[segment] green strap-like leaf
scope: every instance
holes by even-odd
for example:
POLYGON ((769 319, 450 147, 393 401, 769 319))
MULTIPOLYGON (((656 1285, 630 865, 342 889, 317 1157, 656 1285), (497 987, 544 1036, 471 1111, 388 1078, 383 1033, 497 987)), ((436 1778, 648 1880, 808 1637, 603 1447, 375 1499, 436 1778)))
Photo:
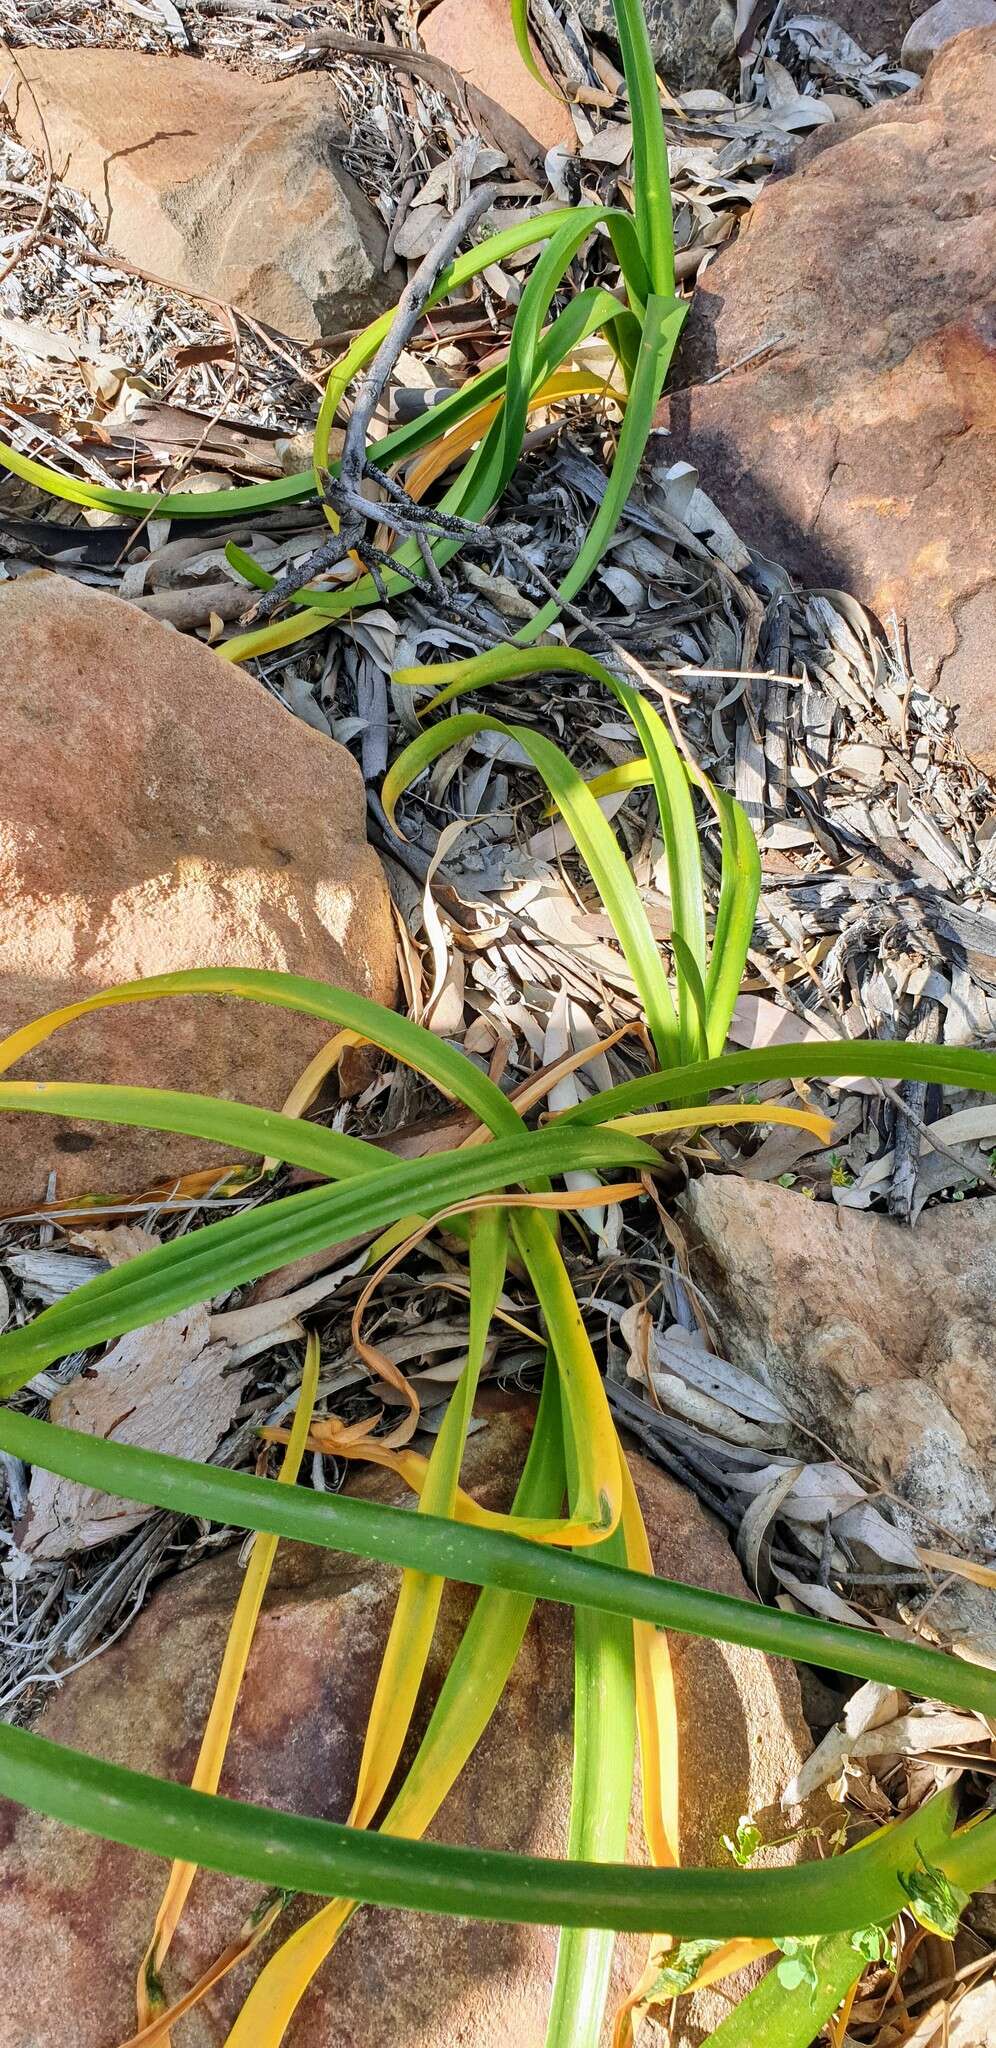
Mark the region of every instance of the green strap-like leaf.
MULTIPOLYGON (((612 1862, 625 1860, 632 1800, 636 1745, 633 1628, 625 1619, 578 1607, 574 1616, 574 1733, 571 1800, 567 1853, 572 1860, 612 1862)), ((615 1942, 614 1933, 599 1928, 561 1928, 546 2037, 546 2048, 599 2048, 615 1942)), ((620 1525, 599 1549, 604 1562, 626 1565, 626 1539, 620 1525)), ((577 1462, 568 1446, 569 1471, 577 1462)))
MULTIPOLYGON (((849 1858, 846 1885, 834 1861, 762 1872, 697 1870, 660 1871, 615 1864, 579 1864, 415 1842, 238 1802, 121 1768, 56 1744, 20 1727, 0 1726, 0 1795, 107 1839, 291 1891, 358 1898, 368 1903, 506 1922, 591 1926, 638 1932, 666 1926, 681 1936, 766 1935, 774 1924, 804 1934, 833 1932, 891 1917, 906 1901, 896 1873, 924 1832, 927 1810, 849 1858)), ((996 1819, 960 1836, 940 1859, 947 1874, 969 1890, 990 1880, 996 1867, 996 1819)))
POLYGON ((340 1186, 313 1188, 224 1219, 170 1241, 98 1276, 42 1312, 33 1322, 0 1337, 0 1394, 9 1395, 54 1359, 106 1341, 232 1289, 291 1260, 388 1225, 408 1215, 432 1216, 459 1202, 548 1174, 602 1166, 655 1168, 660 1162, 651 1146, 622 1134, 540 1131, 422 1160, 394 1164, 350 1179, 340 1186))
POLYGON ((336 1180, 389 1167, 394 1156, 371 1143, 280 1113, 222 1099, 172 1091, 98 1084, 53 1082, 0 1082, 0 1111, 70 1117, 132 1128, 173 1132, 226 1145, 303 1168, 336 1180))
POLYGON ((633 131, 633 164, 634 210, 653 293, 670 298, 675 288, 673 222, 666 137, 653 57, 642 0, 612 0, 629 99, 633 131))
POLYGON ((751 941, 762 876, 760 856, 755 836, 742 806, 729 795, 709 785, 710 799, 718 813, 721 831, 721 883, 706 985, 706 1004, 708 1053, 713 1059, 722 1054, 739 993, 751 941))
MULTIPOLYGON (((555 294, 573 260, 595 226, 612 222, 618 210, 602 208, 583 211, 581 219, 567 224, 552 236, 530 272, 514 317, 505 379, 505 404, 501 418, 496 423, 496 453, 499 474, 507 481, 519 457, 526 425, 528 398, 544 377, 537 360, 542 328, 555 294)), ((623 228, 628 230, 632 224, 623 216, 623 228)))
POLYGON ((511 18, 516 45, 523 63, 532 76, 554 100, 561 98, 540 69, 532 48, 528 15, 528 0, 509 0, 511 18))
POLYGON ((892 1684, 897 1688, 988 1715, 996 1715, 996 1673, 918 1645, 637 1573, 512 1536, 350 1498, 280 1487, 276 1482, 85 1435, 0 1406, 0 1449, 66 1477, 122 1498, 247 1529, 260 1529, 288 1538, 476 1584, 597 1609, 713 1640, 722 1640, 892 1684))
POLYGON ((404 1016, 371 999, 329 983, 278 971, 227 967, 192 969, 122 983, 53 1012, 13 1033, 0 1043, 0 1071, 5 1071, 57 1031, 96 1011, 169 998, 208 995, 231 996, 314 1017, 331 1025, 351 1029, 404 1064, 412 1067, 470 1110, 493 1131, 507 1135, 522 1131, 522 1119, 498 1087, 464 1054, 404 1016))
POLYGON ((996 1094, 996 1053, 961 1047, 925 1047, 902 1041, 835 1039, 756 1049, 723 1055, 662 1073, 651 1074, 600 1092, 560 1115, 557 1120, 560 1125, 600 1123, 665 1101, 682 1100, 719 1089, 735 1089, 772 1079, 810 1079, 854 1076, 900 1080, 912 1079, 954 1088, 974 1088, 996 1094))
POLYGON ((808 2048, 823 2037, 821 2031, 863 1972, 866 1963, 853 1944, 849 1933, 843 1932, 818 1941, 812 1954, 817 1983, 804 1982, 790 1990, 782 1986, 774 1967, 743 1998, 709 2038, 709 2048, 755 2048, 762 2042, 765 2048, 808 2048))

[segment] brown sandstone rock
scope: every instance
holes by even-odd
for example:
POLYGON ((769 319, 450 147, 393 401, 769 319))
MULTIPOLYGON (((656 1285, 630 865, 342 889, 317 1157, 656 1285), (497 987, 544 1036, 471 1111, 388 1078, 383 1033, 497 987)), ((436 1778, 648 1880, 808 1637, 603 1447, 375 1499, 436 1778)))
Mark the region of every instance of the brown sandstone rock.
POLYGON ((787 1397, 794 1414, 833 1449, 971 1550, 990 1549, 996 1535, 996 1347, 991 1308, 996 1284, 996 1204, 984 1198, 924 1211, 913 1232, 883 1217, 820 1204, 778 1186, 708 1175, 689 1186, 686 1204, 698 1245, 694 1267, 717 1313, 722 1344, 729 1358, 757 1372, 787 1397))
MULTIPOLYGON (((515 42, 507 0, 446 0, 420 19, 419 34, 426 51, 453 68, 507 112, 547 150, 561 142, 574 149, 577 137, 569 111, 558 92, 545 90, 525 67, 515 42)), ((535 52, 542 75, 551 77, 540 55, 535 52)))
MULTIPOLYGON (((289 715, 247 673, 113 598, 55 576, 30 575, 0 586, 0 703, 5 750, 0 795, 0 1033, 118 981, 198 966, 267 967, 318 977, 391 1004, 396 990, 394 945, 386 886, 376 855, 366 846, 364 793, 359 771, 345 750, 289 715)), ((332 1027, 253 1003, 197 997, 137 1005, 84 1018, 17 1065, 13 1077, 112 1081, 216 1093, 276 1109, 332 1027)), ((187 1139, 5 1113, 0 1128, 0 1208, 28 1207, 44 1197, 48 1170, 57 1168, 59 1194, 137 1190, 165 1176, 234 1156, 187 1139)))
POLYGON ((691 386, 663 403, 658 422, 671 427, 673 453, 698 465, 704 484, 746 539, 812 584, 846 587, 884 617, 893 611, 906 620, 915 679, 957 705, 962 743, 985 766, 996 769, 996 695, 991 664, 996 627, 996 559, 991 521, 996 485, 996 162, 979 108, 996 102, 996 28, 960 37, 937 57, 921 90, 820 135, 794 174, 768 184, 737 243, 708 269, 694 302, 680 383, 691 386), (776 351, 711 384, 695 381, 737 363, 766 344, 776 351))
POLYGON ((18 50, 8 98, 20 139, 39 154, 45 149, 38 112, 18 73, 27 79, 41 107, 57 173, 94 204, 112 249, 172 284, 220 298, 292 337, 308 341, 364 322, 396 296, 397 281, 381 274, 386 233, 372 207, 339 163, 345 135, 330 82, 319 73, 269 83, 193 58, 140 55, 132 50, 25 48, 18 50))
MULTIPOLYGON (((390 1619, 398 1579, 390 1570, 331 1553, 281 1545, 246 1679, 221 1789, 235 1796, 340 1820, 347 1811, 378 1659, 390 1619)), ((73 2048, 107 2048, 129 2030, 133 1976, 162 1887, 164 1866, 0 1805, 0 2048, 64 2048, 66 2011, 75 2013, 73 2048)), ((358 2048, 375 2039, 410 2048, 541 2048, 556 1946, 555 1933, 368 1910, 357 1916, 300 2006, 286 2048, 358 2048)), ((234 1551, 165 1584, 122 1641, 68 1680, 46 1711, 41 1729, 55 1739, 139 1768, 183 1779, 192 1769, 240 1577, 234 1551)), ((685 1861, 724 1862, 721 1838, 745 1810, 766 1808, 809 1747, 794 1670, 749 1651, 672 1638, 682 1734, 682 1843, 685 1861)), ((570 1769, 571 1630, 563 1608, 537 1608, 505 1699, 431 1832, 438 1839, 559 1856, 564 1855, 570 1769)), ((739 1570, 722 1534, 689 1494, 638 1456, 632 1464, 658 1570, 728 1593, 745 1593, 739 1570)), ((229 1937, 257 1893, 248 1886, 202 1873, 195 1884, 169 1964, 170 1982, 188 1982, 229 1937)), ((489 1506, 507 1505, 524 1455, 532 1409, 521 1397, 489 1397, 492 1426, 470 1439, 466 1481, 489 1506)), ((256 1968, 255 1960, 222 1985, 177 2034, 182 2048, 218 2048, 256 1968)), ((470 1590, 452 1589, 445 1605, 429 1683, 437 1687, 473 1602, 470 1590)), ((693 2041, 726 2010, 726 1992, 705 1993, 675 2037, 676 2046, 693 2041)), ((619 1996, 642 1965, 643 1943, 629 1940, 619 1946, 613 1990, 619 1996)), ((403 1498, 393 1478, 367 1471, 353 1488, 381 1501, 403 1498)))

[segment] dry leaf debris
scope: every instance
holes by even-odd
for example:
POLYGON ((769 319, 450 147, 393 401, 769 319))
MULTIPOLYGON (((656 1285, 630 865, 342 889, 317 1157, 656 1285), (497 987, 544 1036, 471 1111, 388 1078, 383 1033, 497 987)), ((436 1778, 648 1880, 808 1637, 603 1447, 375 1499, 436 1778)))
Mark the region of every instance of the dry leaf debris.
MULTIPOLYGON (((601 568, 566 630, 665 700, 689 750, 748 809, 760 837, 765 881, 735 1043, 929 1030, 948 1044, 996 1037, 996 830, 993 794, 959 754, 943 710, 910 676, 899 619, 880 630, 846 592, 801 593, 733 529, 659 435, 601 568)), ((481 566, 458 559, 446 573, 453 598, 474 595, 472 625, 452 625, 422 595, 358 616, 322 642, 263 660, 260 679, 295 714, 354 749, 370 789, 370 832, 386 863, 399 915, 407 1007, 514 1089, 573 1052, 617 1035, 591 1066, 553 1084, 546 1107, 642 1070, 647 1056, 632 986, 604 915, 514 743, 482 733, 404 799, 404 843, 390 833, 374 792, 391 753, 415 730, 414 704, 390 671, 503 639, 536 603, 522 559, 555 582, 600 500, 616 424, 612 404, 585 401, 537 418, 502 512, 524 545, 481 566)), ((335 349, 309 351, 127 269, 99 246, 97 218, 6 132, 0 135, 0 414, 27 447, 99 481, 199 487, 268 478, 307 463, 318 392, 335 349)), ((579 1299, 597 1334, 618 1419, 725 1520, 761 1595, 886 1630, 945 1577, 933 1531, 916 1529, 799 1431, 776 1397, 719 1355, 672 1216, 595 1211, 565 1234, 579 1299)), ((575 91, 576 156, 552 152, 544 184, 419 71, 336 55, 323 36, 378 37, 384 18, 365 3, 290 7, 262 0, 108 0, 106 7, 0 0, 0 30, 9 42, 114 43, 251 66, 268 77, 327 70, 352 133, 346 163, 382 213, 394 255, 414 266, 475 186, 496 184, 491 224, 556 201, 625 196, 631 133, 604 53, 540 5, 540 39, 575 91)), ((357 1422, 395 1397, 373 1392, 349 1337, 364 1253, 348 1246, 116 1347, 103 1359, 68 1359, 25 1397, 46 1411, 238 1466, 258 1458, 260 1426, 286 1421, 300 1376, 301 1313, 323 1334, 319 1414, 357 1422), (164 1357, 181 1392, 196 1374, 203 1442, 161 1398, 164 1357)), ((131 1523, 3 1461, 7 1517, 0 1601, 0 1711, 30 1716, 47 1686, 123 1628, 157 1574, 228 1538, 154 1513, 131 1523)), ((776 10, 732 92, 688 92, 669 107, 679 275, 688 284, 730 233, 795 140, 909 84, 824 19, 776 10)), ((836 1120, 832 1148, 785 1128, 745 1140, 716 1132, 672 1152, 671 1187, 702 1168, 791 1181, 816 1200, 917 1211, 995 1181, 992 1107, 970 1097, 919 1100, 859 1082, 811 1089, 836 1120)), ((290 507, 233 530, 184 531, 153 519, 137 536, 4 481, 0 574, 51 565, 216 640, 249 601, 223 550, 233 537, 278 577, 309 555, 324 530, 313 510, 290 507)), ((991 1730, 863 1687, 848 1703, 835 1696, 809 1769, 863 1815, 881 1821, 959 1771, 992 1775, 991 1730)), ((463 1362, 467 1325, 460 1267, 441 1239, 387 1277, 366 1319, 366 1337, 416 1385, 428 1433, 463 1362)), ((969 1926, 945 1968, 938 2026, 938 1959, 910 1944, 901 1971, 872 1982, 850 2021, 854 2039, 933 2045, 989 1991, 987 1949, 969 1926)), ((395 411, 476 371, 507 334, 524 257, 488 273, 465 302, 442 310, 401 356, 390 402, 395 411)), ((0 1315, 15 1317, 87 1277, 107 1249, 54 1210, 48 1220, 9 1221, 0 1240, 0 1315)), ((488 707, 539 723, 593 777, 632 754, 632 734, 594 688, 550 678, 540 699, 497 688, 488 707)), ((411 1072, 375 1070, 320 1113, 411 1153, 453 1140, 453 1118, 411 1072)), ((652 808, 638 792, 605 798, 664 946, 671 920, 652 808)), ((506 1378, 536 1373, 541 1344, 513 1273, 488 1368, 506 1378)), ((267 1197, 191 1193, 134 1205, 118 1229, 172 1232, 217 1203, 267 1197)), ((578 282, 615 282, 608 245, 596 239, 578 261, 578 282)), ((311 1482, 334 1487, 343 1469, 316 1454, 311 1482)))

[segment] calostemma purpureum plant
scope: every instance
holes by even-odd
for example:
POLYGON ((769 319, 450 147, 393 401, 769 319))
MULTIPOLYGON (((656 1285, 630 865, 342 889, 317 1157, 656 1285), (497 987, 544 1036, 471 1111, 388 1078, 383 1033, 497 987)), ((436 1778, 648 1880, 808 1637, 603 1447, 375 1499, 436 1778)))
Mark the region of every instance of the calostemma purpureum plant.
MULTIPOLYGON (((759 857, 744 813, 685 760, 650 700, 578 651, 532 645, 557 614, 553 599, 510 646, 447 668, 401 672, 398 683, 437 685, 427 719, 455 693, 565 669, 613 692, 634 727, 637 751, 624 776, 654 788, 673 907, 672 964, 666 967, 624 854, 593 793, 559 749, 534 730, 465 710, 426 726, 390 769, 381 797, 389 817, 404 790, 446 747, 487 728, 518 739, 574 837, 630 966, 658 1066, 536 1127, 526 1098, 514 1104, 465 1056, 410 1021, 343 991, 287 975, 205 969, 122 986, 41 1019, 0 1045, 0 1072, 91 1009, 218 992, 305 1013, 415 1068, 476 1119, 472 1142, 410 1163, 361 1140, 236 1102, 115 1085, 0 1082, 0 1108, 184 1132, 308 1170, 320 1184, 225 1217, 103 1275, 0 1341, 0 1448, 88 1486, 258 1533, 191 1787, 112 1767, 21 1729, 0 1729, 0 1791, 45 1814, 171 1860, 169 1880, 137 1977, 137 2040, 150 2045, 271 1928, 294 1892, 325 1901, 267 1961, 230 2033, 228 2048, 277 2048, 309 1982, 362 1902, 562 1928, 546 2048, 597 2048, 616 1930, 652 1936, 647 1973, 614 2024, 619 2048, 631 2039, 634 2011, 770 1952, 782 1960, 716 2033, 722 2048, 804 2048, 845 1996, 900 1909, 957 1911, 959 1898, 996 1877, 996 1816, 959 1829, 949 1794, 843 1856, 791 1870, 681 1870, 677 1832, 678 1740, 666 1632, 670 1628, 801 1659, 993 1715, 993 1673, 919 1646, 656 1580, 631 1479, 558 1241, 558 1209, 640 1198, 669 1134, 724 1122, 823 1122, 810 1111, 743 1104, 738 1091, 767 1078, 872 1075, 996 1089, 996 1057, 971 1050, 841 1041, 728 1055, 724 1050, 750 938, 759 885, 759 857), (371 1232, 370 1279, 441 1223, 466 1242, 470 1308, 468 1359, 429 1457, 371 1446, 419 1496, 414 1515, 294 1485, 305 1449, 327 1445, 330 1424, 313 1419, 318 1343, 309 1339, 299 1399, 276 1481, 195 1464, 66 1431, 21 1410, 15 1397, 47 1364, 241 1285, 296 1257, 371 1232), (341 1827, 219 1798, 220 1765, 274 1550, 281 1536, 388 1562, 402 1569, 398 1605, 374 1695, 352 1810, 341 1827), (575 1611, 575 1784, 564 1862, 425 1844, 422 1837, 497 1705, 537 1598, 564 1601, 575 1611), (528 1277, 544 1326, 548 1360, 530 1452, 509 1515, 486 1514, 459 1487, 460 1459, 509 1253, 528 1277), (169 2002, 164 1968, 191 1879, 198 1866, 257 1880, 261 1902, 205 1977, 169 2002), (446 1578, 482 1589, 412 1765, 384 1811, 415 1706, 446 1578), (723 864, 714 907, 703 884, 698 805, 718 824, 723 864), (624 1863, 638 1741, 648 1868, 624 1863), (580 1172, 598 1178, 589 1198, 563 1183, 580 1172)), ((602 330, 617 351, 628 393, 608 491, 559 600, 579 590, 611 537, 634 476, 685 309, 675 296, 666 156, 656 83, 639 0, 615 0, 634 125, 634 209, 561 209, 479 244, 442 273, 436 299, 525 242, 545 241, 516 313, 508 360, 368 451, 382 465, 434 444, 473 451, 442 501, 446 513, 473 522, 496 504, 518 456, 528 411, 584 336, 602 330), (614 239, 626 300, 595 288, 549 318, 554 297, 582 241, 603 227, 614 239)), ((2 459, 45 489, 125 513, 232 517, 316 493, 317 473, 206 499, 99 490, 65 480, 7 448, 2 459)), ((298 591, 288 616, 226 644, 234 660, 296 641, 379 594, 362 573, 345 589, 298 591)), ((389 315, 366 331, 332 373, 317 427, 316 468, 328 469, 329 432, 340 400, 388 333, 389 315)), ((404 541, 383 580, 403 592, 417 550, 404 541)), ((462 542, 442 533, 432 544, 440 563, 462 542)), ((524 0, 514 0, 520 45, 528 53, 524 0)))
MULTIPOLYGON (((637 1500, 558 1243, 557 1208, 640 1197, 668 1134, 723 1122, 794 1121, 827 1130, 813 1111, 738 1102, 740 1088, 772 1077, 877 1074, 996 1089, 996 1056, 971 1050, 843 1041, 731 1054, 722 1052, 753 923, 760 866, 744 814, 684 760, 652 703, 576 651, 501 649, 462 665, 397 678, 470 688, 566 666, 615 691, 643 748, 629 772, 652 783, 659 806, 674 910, 674 970, 667 972, 622 849, 590 790, 560 750, 529 728, 507 727, 525 746, 586 862, 630 966, 660 1065, 644 1077, 589 1097, 539 1128, 457 1049, 365 998, 286 975, 206 969, 121 986, 43 1018, 0 1045, 0 1072, 89 1010, 169 996, 223 993, 311 1014, 419 1070, 475 1117, 479 1142, 404 1164, 369 1143, 241 1103, 114 1085, 0 1082, 0 1109, 90 1118, 206 1137, 322 1174, 322 1183, 208 1225, 104 1274, 0 1340, 0 1393, 11 1398, 48 1364, 237 1286, 299 1255, 372 1231, 371 1277, 442 1222, 467 1242, 470 1307, 468 1359, 430 1456, 374 1449, 419 1495, 416 1515, 294 1486, 305 1447, 329 1447, 328 1425, 312 1421, 318 1345, 311 1339, 299 1403, 278 1481, 202 1466, 67 1431, 8 1406, 0 1409, 0 1449, 110 1493, 259 1532, 192 1787, 180 1787, 101 1763, 19 1729, 0 1730, 0 1790, 41 1811, 174 1861, 138 1984, 139 2040, 150 2044, 269 1929, 295 1891, 327 1900, 266 1963, 229 2035, 229 2048, 267 2048, 283 2039, 303 1992, 360 1901, 562 1926, 547 2048, 596 2048, 616 1930, 654 1935, 649 1970, 616 2020, 616 2040, 628 2041, 632 2009, 782 1948, 782 1962, 715 2035, 724 2048, 757 2040, 804 2048, 862 1971, 870 1937, 932 1884, 956 1898, 996 1876, 996 1818, 957 1830, 948 1794, 843 1857, 790 1870, 683 1870, 678 1867, 676 1719, 665 1630, 673 1628, 813 1662, 968 1708, 996 1713, 993 1674, 928 1649, 655 1579, 637 1500), (232 1711, 277 1538, 285 1536, 401 1565, 401 1594, 376 1689, 350 1819, 344 1827, 231 1803, 216 1792, 232 1711), (575 1789, 566 1862, 417 1844, 495 1709, 537 1598, 564 1600, 576 1609, 575 1789), (544 1321, 549 1362, 530 1451, 510 1515, 485 1514, 458 1486, 473 1397, 510 1249, 527 1273, 544 1321), (206 1977, 169 2004, 162 1965, 196 1867, 235 1872, 266 1887, 258 1909, 206 1977), (446 1577, 483 1588, 415 1758, 386 1813, 382 1812, 416 1703, 446 1577), (716 912, 707 920, 695 798, 719 816, 723 859, 716 912), (649 1869, 624 1865, 637 1738, 649 1869), (579 1169, 599 1178, 588 1196, 557 1186, 579 1169)), ((384 784, 385 809, 443 748, 493 721, 475 712, 430 724, 395 762, 384 784)))
MULTIPOLYGON (((432 457, 420 481, 407 474, 409 498, 463 454, 467 456, 436 508, 446 521, 474 525, 495 507, 518 461, 530 409, 576 392, 604 390, 604 376, 562 369, 589 337, 602 333, 617 358, 625 408, 611 474, 592 526, 559 591, 521 631, 523 643, 535 642, 589 577, 611 539, 636 474, 688 304, 676 296, 668 163, 656 79, 640 0, 615 0, 633 127, 633 214, 620 207, 566 207, 528 216, 455 257, 433 281, 423 311, 522 248, 543 244, 517 307, 506 361, 475 377, 430 411, 365 448, 365 458, 384 478, 423 449, 432 457), (620 297, 598 285, 576 293, 550 320, 551 307, 577 254, 596 231, 610 236, 622 279, 620 297)), ((390 334, 393 316, 388 310, 362 332, 331 371, 316 424, 313 468, 275 482, 209 494, 153 493, 108 488, 68 478, 0 440, 0 462, 37 487, 81 505, 140 516, 244 521, 247 515, 320 496, 333 529, 339 518, 325 496, 322 479, 339 477, 340 463, 330 457, 330 434, 340 404, 390 334)), ((305 639, 348 613, 409 589, 425 568, 418 541, 409 537, 376 576, 361 571, 342 589, 303 588, 289 595, 290 615, 228 640, 219 651, 239 662, 305 639)), ((274 581, 241 548, 229 547, 230 562, 257 587, 267 591, 274 581)), ((465 543, 457 532, 440 532, 431 544, 435 562, 443 565, 465 543)), ((519 45, 531 66, 525 0, 511 0, 519 45)))

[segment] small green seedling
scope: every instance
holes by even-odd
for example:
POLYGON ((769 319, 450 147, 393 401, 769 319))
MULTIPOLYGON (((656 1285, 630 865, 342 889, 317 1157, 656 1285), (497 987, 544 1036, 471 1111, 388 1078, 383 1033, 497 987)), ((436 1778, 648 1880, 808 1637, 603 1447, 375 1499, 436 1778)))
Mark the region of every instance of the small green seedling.
POLYGON ((855 1930, 851 1937, 851 1946, 863 1959, 868 1964, 884 1962, 892 1966, 896 1959, 896 1945, 890 1933, 884 1927, 874 1924, 867 1927, 855 1930))
POLYGON ((932 1933, 952 1940, 957 1931, 961 1916, 969 1901, 969 1895, 959 1886, 951 1881, 941 1869, 928 1863, 922 1856, 919 1865, 911 1871, 897 1873, 900 1885, 906 1896, 909 1909, 919 1924, 932 1933))
POLYGON ((759 1828, 750 1816, 744 1814, 738 1821, 734 1836, 723 1835, 723 1844, 739 1868, 746 1868, 763 1844, 763 1839, 759 1828))
POLYGON ((773 1937, 776 1946, 781 1952, 781 1958, 776 1966, 776 1973, 779 1983, 788 1991, 796 1991, 805 1985, 815 1997, 819 1984, 816 1956, 818 1937, 803 1938, 789 1936, 785 1937, 773 1937))

